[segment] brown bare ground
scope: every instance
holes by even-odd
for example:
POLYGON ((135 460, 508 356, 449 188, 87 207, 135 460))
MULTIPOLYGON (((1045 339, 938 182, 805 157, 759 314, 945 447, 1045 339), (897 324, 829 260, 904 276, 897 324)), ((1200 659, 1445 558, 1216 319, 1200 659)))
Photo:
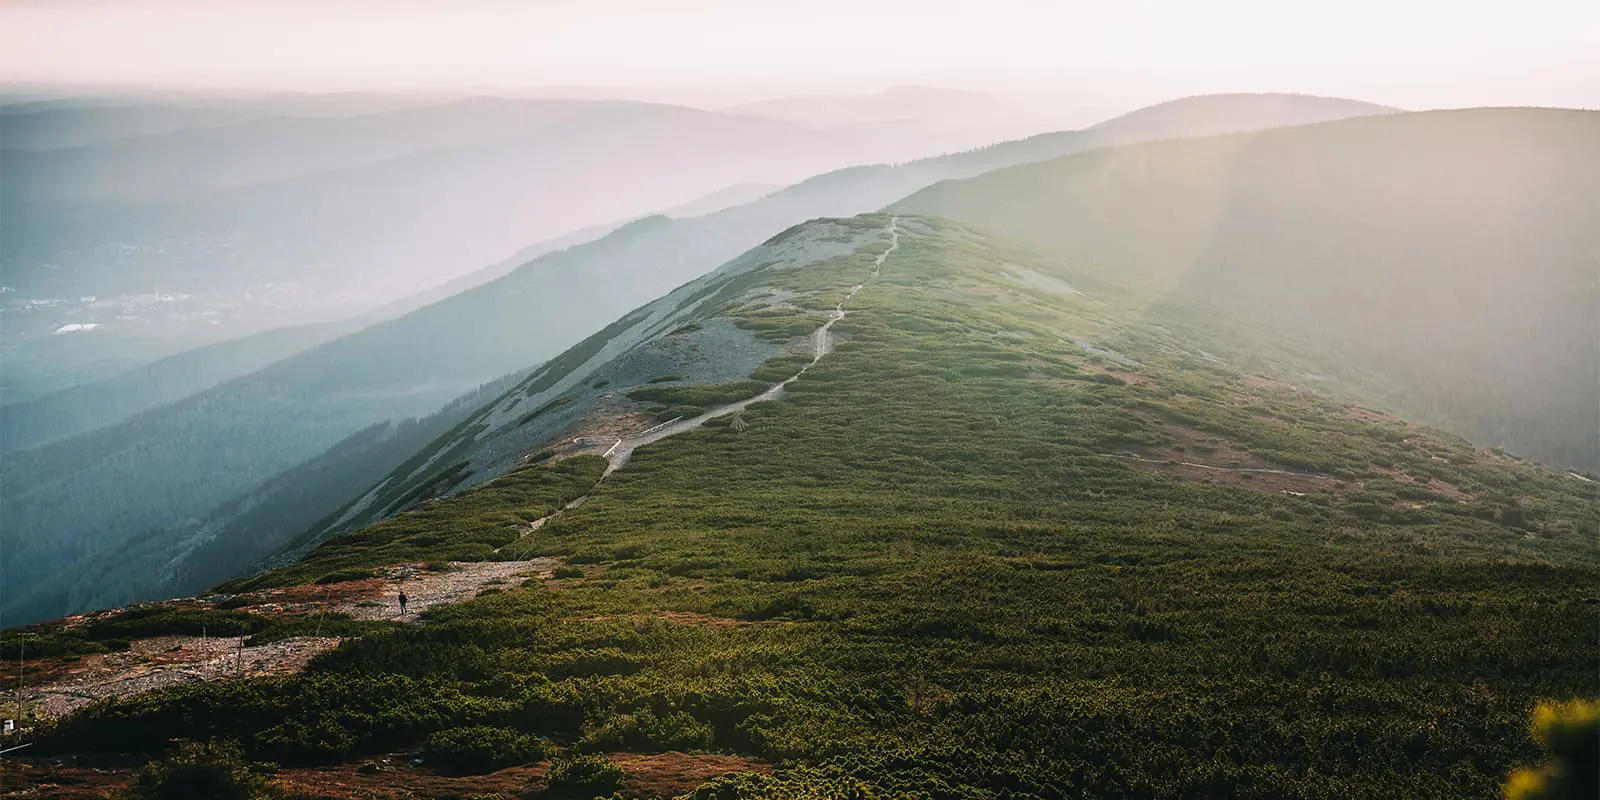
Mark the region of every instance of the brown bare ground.
MULTIPOLYGON (((332 800, 360 800, 458 797, 484 794, 518 798, 542 789, 547 779, 549 763, 509 768, 477 776, 444 776, 412 763, 406 754, 391 755, 332 767, 283 769, 276 774, 274 781, 289 797, 328 798, 332 800)), ((670 752, 657 754, 617 753, 606 756, 625 771, 624 795, 631 797, 670 797, 690 791, 710 779, 733 772, 771 772, 769 762, 743 756, 670 752)), ((43 759, 7 759, 0 766, 0 796, 49 800, 86 800, 103 797, 108 790, 129 785, 135 770, 131 765, 116 766, 58 765, 43 759)))
MULTIPOLYGON (((348 800, 375 798, 412 798, 497 794, 514 799, 543 788, 548 774, 548 762, 530 766, 508 768, 479 776, 443 776, 413 764, 402 754, 386 758, 331 767, 284 770, 278 774, 277 783, 292 794, 348 800)), ((734 772, 771 772, 768 762, 741 756, 669 752, 660 754, 613 753, 605 756, 625 771, 624 795, 631 797, 669 797, 686 792, 715 777, 734 772)))
MULTIPOLYGON (((178 684, 300 672, 313 657, 340 644, 336 637, 297 637, 253 647, 241 647, 244 637, 163 636, 133 641, 128 650, 73 658, 38 659, 25 665, 28 686, 22 697, 30 717, 50 719, 61 717, 98 700, 128 696, 178 684)), ((510 562, 453 562, 449 570, 429 573, 418 563, 386 568, 384 577, 324 585, 305 585, 266 590, 236 598, 244 601, 243 610, 269 615, 295 615, 321 611, 343 612, 357 619, 416 621, 420 613, 437 605, 469 599, 488 586, 517 583, 525 577, 549 579, 556 563, 552 558, 510 562), (402 588, 408 596, 407 614, 400 615, 396 598, 402 588)), ((64 627, 74 627, 111 612, 75 616, 63 622, 64 627)), ((172 605, 203 606, 201 602, 186 599, 172 605)))
POLYGON ((1166 446, 1129 448, 1129 454, 1150 460, 1125 459, 1124 463, 1134 468, 1166 474, 1180 479, 1217 485, 1235 486, 1271 492, 1302 493, 1331 490, 1339 487, 1339 481, 1331 477, 1305 474, 1284 474, 1301 472, 1261 458, 1216 435, 1146 417, 1145 420, 1170 440, 1166 446), (1284 472, 1252 472, 1246 470, 1280 470, 1284 472))
POLYGON ((1319 491, 1327 491, 1338 487, 1339 481, 1330 477, 1251 472, 1238 472, 1175 464, 1126 461, 1129 466, 1170 475, 1186 480, 1208 484, 1233 486, 1270 492, 1297 493, 1301 494, 1319 491))
MULTIPOLYGON (((1429 490, 1458 502, 1464 502, 1474 500, 1475 496, 1462 490, 1454 485, 1436 478, 1430 477, 1425 485, 1429 490)), ((1402 471, 1390 468, 1377 468, 1376 471, 1403 483, 1415 484, 1419 482, 1416 478, 1402 471)))
POLYGON ((368 620, 394 619, 414 622, 419 614, 435 606, 469 599, 485 588, 495 585, 513 585, 525 577, 550 578, 557 563, 554 559, 540 558, 526 561, 492 562, 451 562, 449 570, 437 572, 424 571, 418 564, 389 569, 389 574, 377 584, 375 591, 358 600, 349 599, 333 604, 331 610, 349 614, 357 619, 368 620), (398 606, 398 595, 402 590, 408 597, 406 613, 402 615, 398 606))
POLYGON ((334 637, 297 637, 254 647, 240 647, 244 637, 210 637, 168 636, 134 641, 126 651, 89 655, 73 661, 63 660, 39 664, 40 672, 23 693, 29 714, 46 719, 61 717, 98 700, 132 695, 172 685, 251 676, 286 674, 300 671, 312 657, 337 645, 340 640, 334 637))
POLYGON ((249 612, 271 615, 291 615, 317 613, 378 598, 391 581, 387 576, 328 584, 309 584, 263 590, 238 597, 236 601, 244 603, 240 608, 249 612))
POLYGON ((668 797, 686 792, 713 778, 733 772, 771 773, 771 764, 761 760, 737 755, 692 754, 670 752, 652 755, 621 753, 607 756, 627 773, 625 794, 646 797, 655 796, 668 797))
POLYGON ((133 768, 125 766, 98 766, 58 765, 47 759, 18 758, 9 755, 0 760, 0 797, 36 800, 101 800, 109 790, 126 786, 132 781, 133 768))
POLYGON ((544 785, 548 771, 548 764, 508 768, 484 775, 466 776, 443 776, 413 764, 406 756, 397 755, 363 762, 329 767, 291 769, 279 771, 275 783, 291 797, 311 797, 347 800, 430 798, 444 796, 500 795, 506 798, 517 798, 544 785))
POLYGON ((1170 444, 1162 447, 1143 447, 1133 449, 1139 455, 1151 458, 1186 461, 1227 468, 1272 469, 1283 469, 1287 468, 1261 458, 1235 445, 1224 437, 1190 428, 1170 424, 1145 416, 1146 422, 1159 429, 1160 433, 1170 440, 1170 444))
POLYGON ((563 432, 558 439, 562 458, 585 454, 603 454, 616 440, 632 436, 657 424, 657 420, 647 410, 647 404, 627 399, 625 392, 612 392, 601 396, 577 424, 563 432))

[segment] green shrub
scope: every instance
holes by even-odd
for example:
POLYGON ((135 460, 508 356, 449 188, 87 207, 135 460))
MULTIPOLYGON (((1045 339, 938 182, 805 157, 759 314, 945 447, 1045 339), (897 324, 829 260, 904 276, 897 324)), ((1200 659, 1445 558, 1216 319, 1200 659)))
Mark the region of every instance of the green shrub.
POLYGON ((553 571, 553 577, 558 578, 581 578, 585 575, 582 569, 574 566, 563 565, 555 568, 553 571))
POLYGON ((649 752, 706 750, 712 746, 713 732, 711 726, 697 720, 691 715, 682 711, 675 711, 659 716, 647 708, 632 713, 615 715, 586 733, 581 743, 582 748, 589 751, 616 751, 623 750, 649 752))
POLYGON ((130 609, 111 617, 88 624, 80 632, 85 638, 100 640, 115 638, 133 639, 175 635, 195 636, 204 634, 225 636, 249 634, 265 626, 267 619, 243 611, 187 608, 167 606, 150 606, 130 609))
POLYGON ((585 800, 612 793, 621 788, 624 780, 624 773, 622 769, 605 758, 597 755, 581 755, 558 758, 552 764, 548 785, 543 795, 553 798, 581 798, 585 800))
POLYGON ((135 783, 128 789, 112 793, 111 798, 130 800, 256 800, 276 795, 266 777, 261 774, 262 766, 246 762, 238 745, 232 742, 205 742, 179 741, 170 755, 163 759, 147 763, 139 772, 135 783))
POLYGON ((292 718, 266 729, 256 736, 256 751, 286 763, 305 764, 329 764, 343 761, 355 752, 358 744, 356 736, 329 715, 321 715, 307 720, 292 718))
MULTIPOLYGON (((301 566, 269 574, 261 585, 307 582, 338 569, 447 559, 467 547, 487 558, 553 558, 611 564, 555 591, 532 579, 520 588, 432 608, 418 625, 369 630, 317 659, 299 676, 192 684, 96 704, 41 728, 35 752, 112 752, 180 737, 237 739, 251 757, 319 763, 419 748, 434 732, 486 724, 589 748, 698 746, 709 724, 715 747, 781 764, 777 776, 727 777, 700 798, 979 797, 1495 797, 1515 766, 1544 764, 1524 714, 1541 697, 1594 694, 1594 586, 1600 583, 1595 486, 1530 464, 1447 461, 1466 447, 1420 425, 1403 428, 1404 446, 1315 395, 1261 384, 1171 355, 1192 346, 1180 332, 1127 342, 1097 301, 1079 319, 1060 319, 1022 295, 991 313, 969 308, 950 273, 986 292, 986 275, 1027 257, 952 252, 899 270, 922 243, 913 236, 835 326, 841 344, 777 401, 750 405, 748 431, 711 428, 641 448, 627 468, 595 487, 606 463, 595 455, 524 470, 391 521, 329 540, 301 566), (1246 481, 1099 456, 1125 446, 1200 445, 1227 459, 1237 451, 1338 476, 1327 488, 1282 493, 1275 477, 1246 481), (1139 380, 1122 385, 1055 379, 1039 366, 1086 362, 1068 336, 1080 330, 1140 358, 1139 380), (516 528, 586 493, 591 499, 515 545, 516 528), (1027 374, 973 378, 962 371, 987 364, 1028 366, 1027 374), (1431 477, 1465 492, 1465 503, 1420 495, 1431 477), (1500 511, 1514 500, 1540 536, 1504 525, 1500 511), (915 336, 889 320, 958 321, 915 336), (1008 329, 1036 335, 997 344, 1008 329)), ((810 292, 804 301, 827 306, 872 270, 869 254, 810 270, 772 270, 704 304, 708 313, 756 284, 810 292)))
POLYGON ((472 726, 443 730, 430 735, 423 746, 424 763, 439 771, 454 774, 480 774, 511 766, 540 760, 544 755, 542 744, 531 737, 508 728, 485 726, 472 726))

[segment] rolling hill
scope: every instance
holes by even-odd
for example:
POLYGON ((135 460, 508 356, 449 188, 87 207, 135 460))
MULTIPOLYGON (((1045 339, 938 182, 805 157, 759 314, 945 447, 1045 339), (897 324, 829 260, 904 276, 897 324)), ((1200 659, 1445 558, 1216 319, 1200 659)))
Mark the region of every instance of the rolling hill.
POLYGON ((219 677, 111 699, 31 731, 40 758, 113 752, 177 737, 235 739, 246 758, 273 760, 284 787, 364 774, 445 795, 481 790, 484 772, 557 796, 585 772, 601 794, 672 768, 661 795, 685 797, 1457 797, 1495 794, 1511 768, 1538 757, 1525 723, 1534 701, 1593 690, 1593 587, 1600 578, 1596 485, 1295 384, 1307 365, 1246 325, 1177 306, 1153 318, 1147 288, 1117 268, 1065 257, 932 217, 872 214, 805 222, 633 313, 516 382, 349 509, 349 529, 275 569, 221 586, 210 596, 9 633, 35 653, 36 696, 71 687, 71 671, 109 662, 119 641, 208 628, 252 665, 277 652, 317 653, 238 680, 219 677), (406 614, 392 607, 402 590, 421 606, 406 614))
MULTIPOLYGON (((926 153, 882 145, 859 134, 816 130, 778 121, 649 103, 483 97, 339 114, 309 109, 292 98, 195 109, 199 112, 243 111, 241 120, 35 151, 0 145, 0 257, 7 383, 32 396, 67 386, 45 380, 59 374, 96 380, 133 367, 132 356, 157 357, 270 329, 344 319, 441 284, 541 240, 681 205, 732 185, 755 181, 782 185, 843 165, 926 153), (55 347, 54 332, 73 324, 98 326, 78 334, 73 348, 55 347)), ((109 108, 70 107, 4 118, 67 114, 118 125, 109 108)), ((172 108, 157 105, 145 108, 159 118, 172 108)))
POLYGON ((1391 410, 1446 426, 1481 442, 1570 467, 1600 469, 1600 363, 1595 350, 1600 333, 1596 254, 1600 252, 1600 113, 1544 109, 1485 109, 1366 117, 1295 129, 1108 149, 934 186, 891 206, 896 211, 946 216, 1114 269, 1155 290, 1152 317, 1168 302, 1197 302, 1322 355, 1318 370, 1391 410))
MULTIPOLYGON (((289 358, 264 369, 109 428, 15 457, 0 469, 5 534, 28 542, 36 561, 8 578, 17 582, 14 598, 35 586, 54 603, 66 595, 50 589, 58 581, 97 586, 90 572, 62 570, 90 551, 115 551, 132 543, 149 552, 183 552, 177 541, 220 524, 211 511, 371 424, 427 414, 481 384, 532 368, 632 310, 706 273, 799 220, 871 211, 941 179, 969 176, 1025 160, 1140 138, 1136 129, 1118 135, 1084 132, 998 145, 981 151, 900 165, 859 167, 827 173, 736 208, 682 221, 654 215, 633 222, 596 241, 542 256, 496 280, 289 358)), ((1289 115, 1272 118, 1281 125, 1349 110, 1342 101, 1327 109, 1314 100, 1287 104, 1264 95, 1261 100, 1289 115)), ((28 618, 44 618, 90 606, 79 594, 73 604, 30 606, 28 618)), ((257 549, 254 537, 235 568, 245 570, 257 549)), ((121 603, 138 595, 104 595, 95 604, 121 603)), ((368 487, 350 486, 351 497, 368 487)))
POLYGON ((1180 98, 1139 109, 1095 125, 1092 129, 1105 134, 1136 134, 1145 139, 1184 138, 1226 133, 1250 129, 1268 129, 1282 126, 1397 113, 1402 109, 1355 100, 1282 93, 1236 93, 1205 95, 1180 98))

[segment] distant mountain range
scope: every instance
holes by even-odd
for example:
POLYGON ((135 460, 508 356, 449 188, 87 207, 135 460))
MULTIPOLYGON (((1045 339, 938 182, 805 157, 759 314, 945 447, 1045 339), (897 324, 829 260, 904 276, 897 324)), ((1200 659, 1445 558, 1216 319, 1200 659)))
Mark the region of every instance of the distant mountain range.
POLYGON ((439 285, 542 240, 671 208, 742 183, 782 185, 850 163, 913 158, 931 153, 874 132, 821 130, 758 117, 639 102, 477 98, 399 106, 370 98, 338 113, 298 97, 243 102, 105 106, 81 103, 0 108, 0 267, 0 303, 8 365, 2 379, 12 401, 118 372, 181 350, 287 325, 334 321, 439 285), (78 339, 71 348, 49 341, 65 325, 78 339))
MULTIPOLYGON (((347 333, 298 329, 232 343, 241 362, 310 348, 110 426, 13 453, 0 466, 0 548, 6 624, 151 597, 179 596, 0 631, 18 719, 5 769, 48 792, 174 795, 229 783, 237 796, 413 791, 432 796, 759 798, 1457 798, 1569 789, 1593 778, 1593 694, 1600 485, 1594 459, 1600 340, 1600 112, 1512 109, 1401 113, 1310 97, 1192 98, 1103 125, 921 162, 835 171, 705 216, 625 218, 598 238, 482 270, 483 283, 347 333), (1267 128, 1219 132, 1229 114, 1267 128)), ((148 372, 192 385, 225 371, 213 352, 197 350, 148 372)), ((145 389, 129 379, 82 404, 145 389)))
MULTIPOLYGON (((101 593, 92 570, 60 571, 86 553, 107 553, 136 544, 145 552, 173 552, 173 547, 148 547, 151 536, 178 542, 227 521, 202 522, 211 511, 371 424, 427 414, 465 391, 546 360, 626 312, 704 273, 800 219, 853 214, 880 207, 934 182, 1093 148, 1144 140, 1136 127, 1123 126, 1113 134, 1096 129, 1043 136, 904 165, 849 168, 813 178, 743 206, 684 221, 655 216, 635 221, 594 242, 543 256, 498 279, 112 426, 7 459, 3 469, 5 531, 29 543, 27 573, 7 574, 15 587, 8 613, 46 616, 129 597, 101 593)), ((1257 96, 1273 111, 1250 114, 1249 125, 1287 125, 1336 118, 1361 110, 1345 101, 1257 96)), ((1235 108, 1252 108, 1250 101, 1227 100, 1235 108)), ((1149 136, 1171 135, 1164 126, 1149 136)))

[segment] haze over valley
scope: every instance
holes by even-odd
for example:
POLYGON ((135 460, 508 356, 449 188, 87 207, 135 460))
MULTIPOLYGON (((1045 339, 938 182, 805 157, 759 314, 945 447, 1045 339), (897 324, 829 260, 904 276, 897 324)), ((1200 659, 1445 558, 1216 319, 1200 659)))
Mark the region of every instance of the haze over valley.
POLYGON ((0 6, 0 658, 6 675, 0 790, 54 798, 538 798, 1592 797, 1600 788, 1600 638, 1592 621, 1600 568, 1600 106, 1591 13, 1538 2, 1502 15, 1357 2, 1333 16, 1260 3, 958 4, 572 3, 341 3, 89 3, 0 6))

